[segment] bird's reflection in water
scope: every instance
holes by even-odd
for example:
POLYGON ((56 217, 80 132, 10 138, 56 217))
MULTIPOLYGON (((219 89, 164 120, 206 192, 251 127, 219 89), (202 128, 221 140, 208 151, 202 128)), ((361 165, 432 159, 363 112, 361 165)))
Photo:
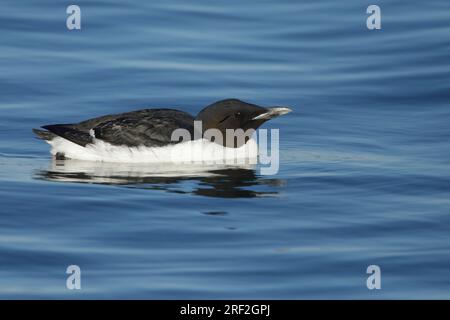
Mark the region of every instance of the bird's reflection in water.
POLYGON ((86 183, 116 185, 121 185, 131 188, 158 190, 177 193, 187 193, 209 197, 234 198, 246 198, 278 195, 279 187, 285 184, 285 180, 264 177, 257 174, 254 167, 246 166, 236 167, 198 164, 200 165, 150 164, 132 164, 116 163, 94 162, 74 160, 57 160, 53 159, 48 170, 42 170, 36 173, 35 178, 49 181, 86 183))

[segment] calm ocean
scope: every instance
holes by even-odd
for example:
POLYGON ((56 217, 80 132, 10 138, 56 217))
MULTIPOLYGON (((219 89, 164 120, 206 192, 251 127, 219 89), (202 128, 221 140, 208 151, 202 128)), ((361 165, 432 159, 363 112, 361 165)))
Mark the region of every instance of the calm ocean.
POLYGON ((339 299, 450 298, 450 3, 446 1, 238 1, 177 0, 173 1, 75 1, 81 8, 81 30, 66 29, 67 3, 53 0, 31 1, 2 0, 0 16, 0 298, 40 298, 259 299, 335 298, 339 299), (256 169, 227 169, 180 175, 154 175, 137 166, 52 161, 48 145, 34 138, 31 129, 45 124, 75 122, 101 115, 151 107, 172 107, 195 114, 205 106, 223 98, 237 98, 260 105, 290 105, 295 111, 264 125, 263 129, 280 128, 280 170, 276 175, 264 176, 256 169), (381 7, 382 30, 368 30, 366 8, 372 3, 381 7), (66 267, 77 264, 81 269, 81 290, 66 289, 66 267), (382 290, 367 290, 367 266, 380 266, 382 290))

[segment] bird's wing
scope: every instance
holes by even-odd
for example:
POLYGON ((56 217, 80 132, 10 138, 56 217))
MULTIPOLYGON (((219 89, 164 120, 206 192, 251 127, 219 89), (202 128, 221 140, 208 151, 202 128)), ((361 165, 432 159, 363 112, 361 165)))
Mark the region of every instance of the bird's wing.
POLYGON ((187 117, 178 115, 157 114, 145 117, 131 117, 127 116, 104 122, 93 128, 94 132, 95 138, 99 139, 114 145, 139 146, 145 146, 149 147, 162 146, 169 144, 177 143, 179 141, 172 141, 171 138, 174 130, 182 128, 192 132, 193 124, 193 119, 191 116, 187 117))
POLYGON ((171 140, 173 130, 181 128, 193 133, 193 122, 194 118, 186 112, 170 109, 147 109, 137 111, 116 115, 102 117, 88 120, 77 124, 55 125, 50 125, 42 127, 53 133, 66 139, 83 146, 94 142, 94 138, 107 142, 113 145, 139 146, 156 147, 179 142, 171 140))

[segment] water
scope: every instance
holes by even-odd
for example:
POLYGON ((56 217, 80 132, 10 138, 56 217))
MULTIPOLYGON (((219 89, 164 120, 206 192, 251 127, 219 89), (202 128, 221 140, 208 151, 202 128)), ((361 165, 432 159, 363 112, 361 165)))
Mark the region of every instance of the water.
POLYGON ((448 1, 408 2, 377 1, 382 11, 382 30, 369 31, 366 27, 368 1, 186 1, 76 1, 82 11, 82 31, 67 31, 65 4, 47 0, 38 2, 5 0, 0 8, 0 298, 262 298, 283 299, 306 298, 450 298, 450 174, 449 165, 450 75, 450 8, 448 1), (31 128, 46 124, 80 121, 94 116, 149 107, 175 107, 194 114, 207 104, 230 96, 263 105, 289 105, 295 112, 266 124, 263 128, 280 128, 280 172, 272 176, 260 176, 258 168, 204 170, 175 174, 159 174, 134 167, 51 161, 48 145, 33 138, 31 128), (82 269, 82 291, 67 291, 65 269, 73 263, 82 269), (366 267, 379 264, 382 274, 382 290, 366 289, 366 267))

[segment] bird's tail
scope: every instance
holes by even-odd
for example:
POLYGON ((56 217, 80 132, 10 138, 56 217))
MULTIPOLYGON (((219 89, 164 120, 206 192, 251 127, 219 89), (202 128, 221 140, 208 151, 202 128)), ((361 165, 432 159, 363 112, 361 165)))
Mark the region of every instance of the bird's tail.
MULTIPOLYGON (((55 124, 53 125, 46 125, 41 127, 47 130, 52 136, 52 138, 58 136, 84 147, 88 144, 94 143, 93 136, 88 132, 77 129, 76 125, 70 124, 55 124)), ((46 134, 47 137, 47 131, 46 134)))
POLYGON ((43 140, 51 140, 56 137, 56 135, 49 131, 37 129, 32 129, 32 130, 37 137, 43 140))

